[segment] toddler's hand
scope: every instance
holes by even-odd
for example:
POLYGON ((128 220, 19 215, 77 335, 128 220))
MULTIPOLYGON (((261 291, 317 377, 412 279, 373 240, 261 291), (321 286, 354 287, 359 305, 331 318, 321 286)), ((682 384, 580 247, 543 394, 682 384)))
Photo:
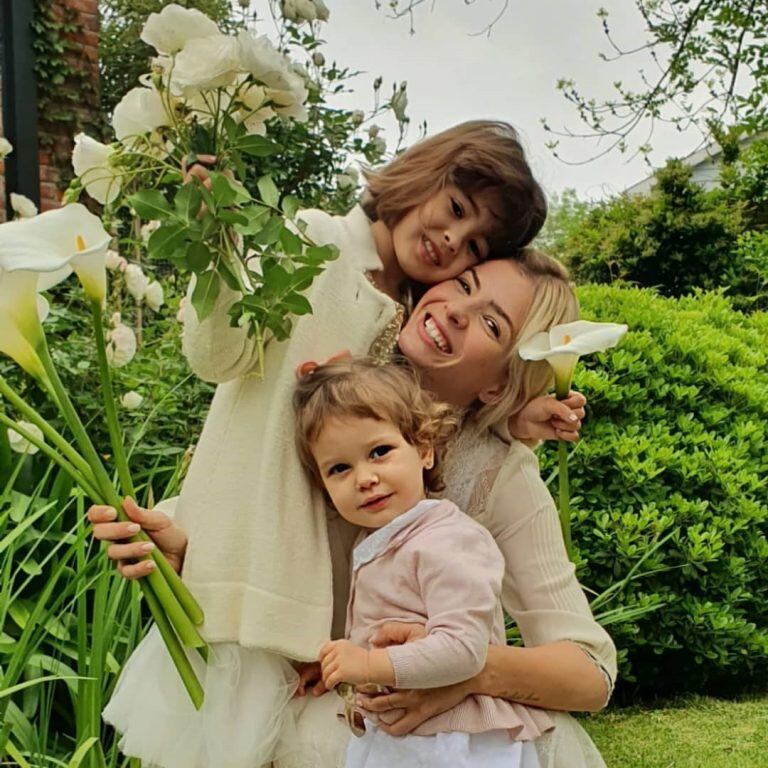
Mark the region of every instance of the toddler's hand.
POLYGON ((328 641, 320 650, 319 657, 324 685, 329 690, 344 682, 352 684, 361 684, 370 682, 370 675, 369 652, 348 640, 328 641))

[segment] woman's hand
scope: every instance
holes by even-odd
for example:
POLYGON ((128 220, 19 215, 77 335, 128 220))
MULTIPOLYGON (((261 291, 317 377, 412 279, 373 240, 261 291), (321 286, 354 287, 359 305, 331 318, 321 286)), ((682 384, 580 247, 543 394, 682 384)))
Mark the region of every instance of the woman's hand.
POLYGON ((426 629, 425 625, 418 623, 391 621, 382 624, 371 637, 370 642, 373 647, 378 648, 385 648, 394 645, 400 645, 420 639, 426 636, 426 629))
POLYGON ((570 391, 566 399, 559 401, 552 395, 538 397, 530 401, 516 414, 509 419, 508 426, 511 435, 519 440, 562 440, 575 443, 579 438, 579 431, 585 415, 586 397, 577 391, 570 391))
POLYGON ((140 507, 130 498, 126 498, 123 503, 123 508, 131 522, 118 522, 116 512, 111 506, 95 505, 88 510, 87 518, 93 525, 93 535, 97 540, 115 542, 108 547, 107 552, 108 557, 116 561, 119 572, 127 579, 137 579, 147 575, 156 567, 152 559, 144 559, 157 546, 166 558, 173 569, 180 572, 184 559, 187 543, 187 535, 168 516, 157 510, 148 510, 140 507), (152 542, 133 542, 125 541, 140 531, 144 530, 151 538, 152 542))
POLYGON ((299 675, 299 681, 297 689, 294 694, 294 698, 300 698, 306 696, 308 690, 310 690, 313 696, 320 696, 328 691, 322 680, 322 672, 320 662, 295 662, 293 665, 299 675))
POLYGON ((356 705, 367 712, 376 712, 379 716, 378 728, 393 736, 402 736, 410 733, 425 721, 450 709, 462 702, 471 692, 468 680, 454 685, 431 689, 394 691, 386 694, 370 695, 359 692, 356 697, 356 705))

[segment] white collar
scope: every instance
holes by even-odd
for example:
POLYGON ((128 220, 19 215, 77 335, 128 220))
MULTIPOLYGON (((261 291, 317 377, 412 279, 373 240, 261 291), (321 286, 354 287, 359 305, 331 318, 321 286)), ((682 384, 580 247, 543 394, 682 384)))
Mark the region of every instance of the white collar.
POLYGON ((415 520, 428 509, 441 502, 437 499, 423 499, 407 512, 399 516, 380 528, 375 530, 358 544, 353 551, 353 571, 372 560, 382 552, 397 533, 415 520))

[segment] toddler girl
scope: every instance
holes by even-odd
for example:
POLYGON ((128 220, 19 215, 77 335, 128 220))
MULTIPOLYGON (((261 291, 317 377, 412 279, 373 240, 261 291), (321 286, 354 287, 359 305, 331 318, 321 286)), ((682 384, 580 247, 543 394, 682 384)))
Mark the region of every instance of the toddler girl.
MULTIPOLYGON (((490 533, 448 501, 426 497, 441 487, 437 455, 458 421, 449 406, 436 403, 407 368, 348 360, 319 365, 308 363, 301 365, 294 399, 298 452, 314 483, 325 492, 342 517, 364 530, 353 552, 351 592, 347 610, 346 639, 324 643, 319 654, 323 683, 329 690, 341 684, 425 688, 449 685, 477 676, 485 664, 488 645, 506 643, 500 598, 504 561, 490 533), (381 625, 392 620, 425 624, 426 636, 409 643, 382 649, 371 648, 370 639, 381 625)), ((419 766, 533 768, 539 765, 531 742, 552 726, 549 717, 542 711, 487 696, 471 696, 449 711, 427 720, 408 737, 392 738, 366 718, 364 736, 349 743, 346 768, 398 765, 419 766)))

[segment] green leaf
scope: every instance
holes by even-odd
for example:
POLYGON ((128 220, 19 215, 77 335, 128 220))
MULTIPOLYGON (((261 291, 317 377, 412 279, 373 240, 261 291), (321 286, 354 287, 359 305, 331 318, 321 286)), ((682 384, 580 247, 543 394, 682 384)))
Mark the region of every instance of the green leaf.
POLYGON ((209 271, 203 273, 197 277, 196 283, 192 295, 191 300, 199 321, 202 322, 209 316, 214 306, 220 290, 220 276, 213 271, 209 271))
POLYGON ((283 297, 282 304, 288 308, 290 312, 296 315, 312 314, 312 308, 310 303, 306 297, 298 293, 293 293, 283 297))
POLYGON ((237 194, 230 181, 224 174, 211 172, 211 177, 212 181, 211 188, 211 192, 215 201, 217 208, 230 206, 236 200, 237 194))
POLYGON ((180 246, 184 243, 188 234, 188 230, 185 224, 178 222, 167 222, 160 227, 151 234, 147 247, 149 258, 154 259, 159 259, 166 258, 178 250, 180 246))
POLYGON ((238 215, 246 217, 248 223, 243 225, 235 224, 234 227, 236 232, 245 236, 257 234, 262 229, 270 214, 269 209, 259 205, 253 205, 239 210, 238 215))
POLYGON ((196 218, 202 203, 202 196, 196 184, 189 183, 182 186, 180 190, 178 191, 174 200, 174 205, 179 216, 185 221, 190 221, 196 218))
POLYGON ((282 249, 288 255, 294 256, 301 254, 303 245, 302 241, 296 234, 285 227, 283 227, 280 233, 279 238, 282 249))
POLYGON ((249 155, 257 157, 266 157, 274 154, 279 151, 280 147, 272 141, 264 137, 252 134, 243 136, 234 143, 234 148, 249 155))
POLYGON ((198 242, 190 244, 183 255, 190 270, 196 273, 201 273, 208 267, 212 259, 212 253, 205 243, 198 242))
POLYGON ((281 205, 283 212, 289 219, 293 219, 300 208, 300 201, 295 196, 287 195, 283 200, 281 205))
POLYGON ((128 197, 128 203, 135 211, 140 218, 148 220, 164 220, 173 212, 164 195, 158 190, 143 190, 128 197))
POLYGON ((75 752, 72 758, 67 765, 67 768, 80 768, 81 765, 88 752, 98 743, 100 737, 92 736, 84 741, 75 752))
POLYGON ((277 187, 270 176, 266 175, 258 180, 257 184, 261 198, 265 204, 271 207, 277 207, 280 193, 277 187))
POLYGON ((252 240, 254 244, 265 246, 271 245, 277 242, 283 227, 282 219, 278 216, 272 216, 265 224, 258 233, 252 236, 252 240))

